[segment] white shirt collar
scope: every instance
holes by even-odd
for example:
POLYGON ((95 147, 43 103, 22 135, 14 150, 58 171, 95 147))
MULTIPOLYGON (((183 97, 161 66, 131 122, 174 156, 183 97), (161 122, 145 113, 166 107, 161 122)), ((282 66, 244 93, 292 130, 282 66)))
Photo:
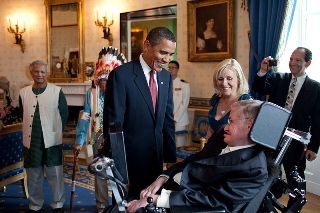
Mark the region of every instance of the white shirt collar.
MULTIPOLYGON (((142 56, 142 54, 140 54, 139 59, 141 65, 145 76, 146 80, 149 86, 150 73, 151 69, 145 61, 142 56)), ((154 78, 156 81, 155 80, 156 84, 157 89, 158 88, 158 84, 156 78, 157 80, 157 72, 154 72, 154 78)))
MULTIPOLYGON (((295 78, 297 78, 297 82, 295 88, 296 88, 295 91, 295 95, 293 99, 293 104, 294 104, 297 97, 302 87, 302 85, 303 85, 307 75, 305 72, 304 74, 298 77, 295 78)), ((293 80, 293 75, 290 82, 290 86, 293 80)), ((291 88, 288 88, 288 92, 290 89, 291 88)))
MULTIPOLYGON (((298 77, 296 77, 297 79, 297 83, 302 85, 304 82, 307 75, 305 72, 304 74, 298 77)), ((292 81, 294 77, 292 74, 291 82, 292 81)))
POLYGON ((142 54, 140 54, 139 61, 140 59, 140 63, 142 67, 143 71, 146 76, 149 75, 151 74, 149 74, 151 70, 151 69, 145 61, 142 56, 142 54))
POLYGON ((249 145, 237 146, 232 147, 228 146, 221 151, 220 155, 224 154, 238 150, 251 147, 256 145, 254 144, 247 144, 249 145))

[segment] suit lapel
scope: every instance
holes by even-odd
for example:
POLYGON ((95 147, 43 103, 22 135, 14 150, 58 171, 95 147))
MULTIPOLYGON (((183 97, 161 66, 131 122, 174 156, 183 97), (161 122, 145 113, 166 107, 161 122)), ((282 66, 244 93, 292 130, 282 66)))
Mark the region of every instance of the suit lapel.
POLYGON ((285 77, 285 88, 288 88, 286 92, 286 96, 284 97, 287 97, 290 85, 292 77, 292 74, 291 73, 289 74, 285 77))
POLYGON ((152 100, 150 90, 146 81, 146 79, 141 66, 140 62, 137 60, 134 64, 134 73, 136 77, 134 80, 134 81, 137 86, 147 105, 149 110, 153 117, 154 119, 155 117, 152 102, 152 100))
POLYGON ((164 87, 165 83, 165 79, 163 73, 164 75, 164 71, 163 68, 161 72, 157 72, 157 79, 158 89, 157 104, 157 108, 156 113, 157 115, 159 111, 160 112, 162 107, 162 103, 164 103, 165 85, 164 87))
POLYGON ((292 76, 292 74, 290 73, 285 73, 282 77, 278 79, 278 81, 276 85, 281 85, 279 89, 277 90, 278 98, 277 104, 283 107, 285 106, 286 101, 288 94, 289 89, 292 76), (279 93, 281 94, 278 94, 279 93))
POLYGON ((310 78, 309 79, 307 75, 305 79, 305 80, 298 94, 293 106, 292 111, 296 108, 300 106, 306 104, 304 103, 308 103, 308 99, 310 92, 313 88, 310 83, 311 83, 310 78))

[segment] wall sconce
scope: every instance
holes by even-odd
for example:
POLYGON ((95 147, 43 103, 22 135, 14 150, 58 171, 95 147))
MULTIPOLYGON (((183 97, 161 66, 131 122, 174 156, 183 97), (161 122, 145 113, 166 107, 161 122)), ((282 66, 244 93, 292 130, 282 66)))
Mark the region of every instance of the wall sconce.
MULTIPOLYGON (((23 22, 23 29, 21 25, 21 24, 19 25, 19 20, 16 16, 13 20, 10 16, 8 18, 7 16, 8 26, 7 28, 8 32, 12 33, 16 36, 15 37, 16 42, 14 43, 20 45, 22 53, 23 52, 25 51, 25 43, 23 39, 22 38, 22 32, 23 34, 26 30, 25 26, 25 22, 23 22), (12 20, 14 24, 13 23, 13 27, 11 23, 12 20)), ((21 23, 22 17, 21 19, 20 17, 20 23, 21 23)))
POLYGON ((108 22, 107 13, 105 8, 104 11, 106 12, 102 13, 103 15, 101 16, 102 20, 100 20, 99 11, 99 9, 97 7, 94 9, 95 13, 95 25, 99 27, 102 27, 103 31, 103 37, 101 38, 108 39, 110 43, 111 46, 112 44, 113 39, 112 37, 112 33, 110 31, 110 26, 113 25, 114 21, 113 18, 113 14, 110 10, 111 16, 112 16, 111 21, 108 22))

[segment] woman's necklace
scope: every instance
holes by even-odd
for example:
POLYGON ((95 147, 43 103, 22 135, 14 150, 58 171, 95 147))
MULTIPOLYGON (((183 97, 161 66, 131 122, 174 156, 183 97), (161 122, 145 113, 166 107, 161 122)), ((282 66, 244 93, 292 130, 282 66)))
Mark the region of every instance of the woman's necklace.
POLYGON ((222 115, 227 114, 225 113, 230 111, 230 108, 233 102, 235 102, 235 100, 227 101, 221 101, 222 99, 219 100, 222 102, 220 102, 218 107, 221 114, 222 115))

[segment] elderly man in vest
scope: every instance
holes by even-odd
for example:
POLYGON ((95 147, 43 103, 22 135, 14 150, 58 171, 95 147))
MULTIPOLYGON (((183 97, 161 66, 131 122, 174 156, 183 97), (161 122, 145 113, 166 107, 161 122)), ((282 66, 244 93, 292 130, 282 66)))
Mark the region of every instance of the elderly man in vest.
POLYGON ((47 64, 42 61, 38 60, 31 63, 29 69, 34 82, 33 85, 27 86, 20 90, 20 104, 23 114, 23 133, 24 155, 24 165, 26 169, 28 178, 29 202, 29 212, 45 212, 43 205, 44 201, 43 190, 43 181, 45 173, 52 192, 52 199, 51 206, 54 212, 64 212, 63 207, 65 200, 62 159, 63 161, 62 142, 62 130, 67 120, 68 109, 66 100, 61 88, 52 84, 47 82, 48 73, 47 70, 47 64))

